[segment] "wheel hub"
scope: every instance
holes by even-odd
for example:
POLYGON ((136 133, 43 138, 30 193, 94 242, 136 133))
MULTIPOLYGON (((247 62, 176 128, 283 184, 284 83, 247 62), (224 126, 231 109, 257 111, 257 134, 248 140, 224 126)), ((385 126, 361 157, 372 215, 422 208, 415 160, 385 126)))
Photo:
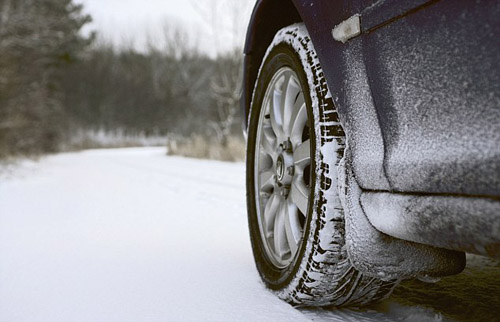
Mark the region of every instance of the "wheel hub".
POLYGON ((290 141, 286 141, 286 142, 280 145, 280 153, 276 160, 276 182, 279 187, 285 186, 285 187, 290 185, 293 179, 294 172, 293 150, 292 152, 291 144, 285 143, 290 141))

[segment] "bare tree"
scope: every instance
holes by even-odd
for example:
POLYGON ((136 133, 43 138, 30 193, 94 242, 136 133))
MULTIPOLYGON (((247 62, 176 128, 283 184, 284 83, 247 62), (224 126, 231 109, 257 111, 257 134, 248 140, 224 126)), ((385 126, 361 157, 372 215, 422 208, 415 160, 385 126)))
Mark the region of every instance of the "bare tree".
POLYGON ((218 58, 216 66, 216 72, 210 83, 213 97, 215 98, 218 117, 218 121, 210 124, 215 131, 219 141, 223 146, 227 146, 227 140, 231 133, 233 126, 238 118, 239 112, 239 100, 241 96, 242 86, 242 57, 240 51, 236 49, 234 51, 218 58))
POLYGON ((213 41, 217 48, 221 48, 221 43, 225 42, 229 42, 232 49, 228 52, 219 53, 216 65, 216 69, 211 81, 211 86, 212 94, 216 101, 217 115, 217 121, 212 121, 210 124, 216 134, 218 140, 223 146, 227 145, 228 139, 234 126, 238 119, 239 113, 239 101, 242 89, 242 28, 246 28, 246 23, 242 23, 246 17, 250 3, 245 1, 227 0, 219 1, 212 0, 201 2, 191 2, 195 9, 200 13, 212 30, 213 41))

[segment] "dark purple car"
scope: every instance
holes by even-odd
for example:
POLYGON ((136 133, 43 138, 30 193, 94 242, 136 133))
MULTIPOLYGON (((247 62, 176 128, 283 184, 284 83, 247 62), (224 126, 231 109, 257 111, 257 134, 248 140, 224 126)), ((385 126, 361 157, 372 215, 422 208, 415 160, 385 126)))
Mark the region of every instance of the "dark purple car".
POLYGON ((263 280, 279 297, 295 305, 360 305, 386 298, 400 279, 415 278, 429 280, 461 272, 465 265, 465 252, 500 258, 500 0, 355 0, 349 1, 317 0, 258 0, 247 33, 243 102, 248 134, 247 165, 247 197, 250 232, 256 265, 263 280))

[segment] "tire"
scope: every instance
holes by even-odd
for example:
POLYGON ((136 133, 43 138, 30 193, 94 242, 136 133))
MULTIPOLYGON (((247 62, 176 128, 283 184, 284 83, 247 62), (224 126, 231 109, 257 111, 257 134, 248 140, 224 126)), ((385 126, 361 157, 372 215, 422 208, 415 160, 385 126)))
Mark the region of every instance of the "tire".
POLYGON ((277 33, 264 58, 258 77, 252 100, 248 128, 247 161, 247 204, 250 234, 255 262, 259 273, 266 286, 282 299, 296 306, 341 306, 362 305, 381 300, 389 295, 395 284, 364 276, 351 265, 344 244, 344 216, 337 186, 337 166, 344 156, 345 136, 312 43, 304 25, 297 24, 282 29, 277 33))

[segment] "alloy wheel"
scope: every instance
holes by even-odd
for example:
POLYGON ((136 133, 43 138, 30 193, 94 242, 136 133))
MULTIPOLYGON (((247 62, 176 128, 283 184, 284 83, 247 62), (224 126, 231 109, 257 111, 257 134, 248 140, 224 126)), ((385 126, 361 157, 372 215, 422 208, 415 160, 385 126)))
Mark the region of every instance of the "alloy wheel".
POLYGON ((301 85, 295 72, 286 66, 276 72, 269 83, 263 101, 258 123, 255 159, 255 199, 260 231, 266 253, 271 262, 278 268, 284 268, 291 263, 298 250, 303 237, 304 226, 308 212, 310 191, 311 151, 310 130, 306 105, 301 85))

